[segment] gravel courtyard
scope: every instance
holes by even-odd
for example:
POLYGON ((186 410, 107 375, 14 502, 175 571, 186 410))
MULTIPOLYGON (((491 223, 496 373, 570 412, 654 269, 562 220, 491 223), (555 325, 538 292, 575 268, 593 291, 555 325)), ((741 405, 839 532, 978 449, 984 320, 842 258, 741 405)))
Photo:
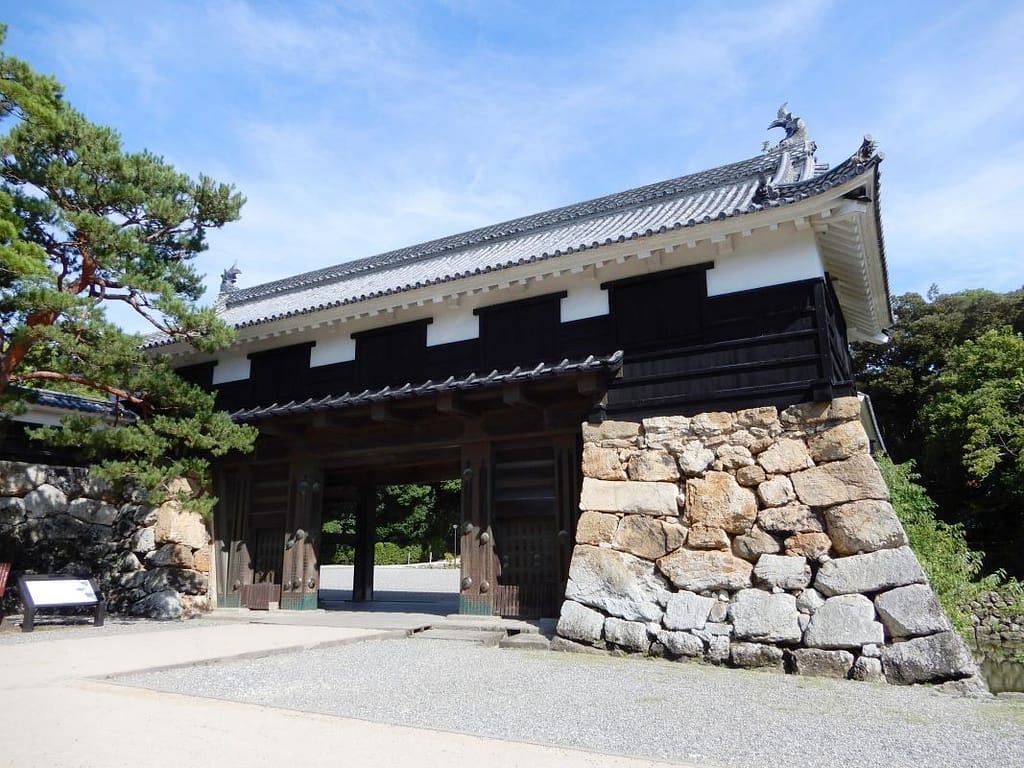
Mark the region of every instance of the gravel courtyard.
POLYGON ((138 674, 119 679, 126 685, 368 720, 667 760, 698 762, 705 765, 793 768, 797 766, 1024 766, 1024 699, 977 700, 953 697, 921 687, 907 688, 779 675, 655 660, 498 649, 463 643, 415 638, 383 640, 213 665, 138 674))

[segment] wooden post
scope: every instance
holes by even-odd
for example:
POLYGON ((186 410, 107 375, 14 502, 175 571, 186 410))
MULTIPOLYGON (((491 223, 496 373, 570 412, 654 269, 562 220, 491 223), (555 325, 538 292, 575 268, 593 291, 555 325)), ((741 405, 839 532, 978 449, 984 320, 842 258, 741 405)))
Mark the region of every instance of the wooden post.
POLYGON ((463 446, 462 471, 461 571, 460 592, 460 614, 492 615, 494 610, 494 590, 496 575, 493 561, 494 545, 490 522, 491 490, 491 446, 487 442, 463 446))
POLYGON ((364 485, 359 487, 359 499, 357 505, 355 560, 353 578, 353 602, 373 601, 374 597, 374 557, 375 535, 376 486, 364 485))

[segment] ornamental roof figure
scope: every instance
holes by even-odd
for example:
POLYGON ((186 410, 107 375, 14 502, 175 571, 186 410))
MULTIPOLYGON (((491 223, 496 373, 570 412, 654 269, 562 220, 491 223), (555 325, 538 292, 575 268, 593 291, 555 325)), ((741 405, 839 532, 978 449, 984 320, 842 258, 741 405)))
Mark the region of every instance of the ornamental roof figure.
POLYGON ((803 119, 795 116, 788 109, 788 102, 784 102, 780 107, 777 114, 777 119, 768 126, 768 130, 777 127, 785 128, 786 136, 778 142, 778 147, 789 147, 802 144, 808 141, 807 127, 803 119))

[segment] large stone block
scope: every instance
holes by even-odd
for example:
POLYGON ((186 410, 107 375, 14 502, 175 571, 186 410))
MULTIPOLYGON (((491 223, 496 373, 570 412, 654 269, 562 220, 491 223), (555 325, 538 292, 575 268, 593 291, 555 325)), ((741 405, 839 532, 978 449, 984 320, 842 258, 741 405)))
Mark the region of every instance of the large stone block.
POLYGON ((930 586, 921 583, 898 588, 882 593, 875 598, 875 608, 889 635, 894 638, 905 638, 932 634, 952 630, 950 623, 930 586))
POLYGON ((182 604, 180 595, 171 588, 153 593, 130 605, 129 613, 133 615, 166 620, 179 618, 182 613, 182 604))
POLYGON ((778 475, 759 484, 757 488, 757 496, 762 505, 766 507, 779 507, 788 504, 797 498, 791 482, 786 475, 778 475))
POLYGON ((656 560, 671 551, 668 531, 662 521, 642 515, 626 515, 619 520, 612 541, 614 548, 648 560, 656 560))
POLYGON ((850 679, 865 682, 880 682, 884 680, 881 659, 869 657, 862 655, 856 660, 850 673, 850 679))
POLYGON ((194 549, 204 546, 208 543, 209 538, 205 524, 200 515, 196 513, 182 510, 176 502, 172 501, 159 506, 157 520, 155 526, 155 540, 158 545, 171 542, 184 544, 194 549))
POLYGON ((646 514, 654 516, 674 516, 678 514, 676 485, 672 483, 606 481, 592 478, 584 478, 580 503, 581 510, 604 512, 617 512, 631 514, 646 514))
POLYGON ((780 416, 780 421, 788 428, 800 428, 820 426, 830 422, 848 421, 859 418, 861 408, 859 399, 855 396, 849 396, 826 401, 806 403, 791 406, 785 409, 780 416))
POLYGON ((779 542, 755 523, 747 534, 735 537, 732 541, 732 551, 736 556, 753 563, 757 561, 761 555, 778 553, 781 549, 779 542))
POLYGON ((885 549, 870 553, 839 558, 823 563, 819 568, 814 587, 826 596, 854 593, 873 593, 915 583, 926 583, 926 576, 912 550, 908 546, 895 549, 885 549))
POLYGON ((583 423, 582 428, 583 439, 585 443, 597 443, 607 446, 625 447, 635 445, 638 441, 640 429, 640 424, 634 422, 612 421, 608 420, 599 424, 583 423))
POLYGON ((584 445, 582 457, 582 469, 585 477, 617 481, 623 481, 627 479, 626 472, 619 458, 619 450, 612 448, 603 448, 590 442, 584 445))
POLYGON ((559 619, 556 630, 559 636, 572 640, 588 643, 594 643, 601 640, 605 617, 602 613, 571 600, 565 600, 562 605, 559 619))
POLYGON ((753 569, 753 578, 755 582, 770 589, 776 587, 786 590, 802 589, 810 583, 811 577, 811 569, 804 557, 791 557, 768 554, 764 554, 758 560, 753 569))
MULTIPOLYGON (((657 639, 671 655, 678 656, 695 657, 704 654, 704 644, 701 639, 687 632, 663 631, 657 634, 657 639)), ((726 647, 729 641, 726 639, 726 647)))
POLYGON ((691 438, 690 426, 690 418, 682 416, 662 416, 643 419, 642 423, 646 445, 651 448, 671 448, 691 438))
POLYGON ((130 547, 133 552, 140 553, 147 553, 155 550, 155 532, 153 527, 138 529, 130 538, 130 547))
POLYGON ((760 454, 757 459, 758 464, 769 474, 788 474, 814 466, 811 458, 803 441, 790 438, 785 438, 779 440, 760 454))
POLYGON ((855 455, 848 459, 830 463, 792 474, 791 478, 799 500, 805 504, 815 507, 826 507, 866 499, 878 499, 887 500, 889 496, 888 489, 874 460, 869 455, 855 455))
POLYGON ((657 561, 658 568, 678 589, 696 592, 721 589, 730 590, 742 589, 750 586, 752 567, 750 563, 734 556, 729 552, 715 550, 699 551, 680 549, 657 561))
POLYGON ((781 429, 778 417, 778 410, 773 406, 762 406, 736 411, 734 415, 734 423, 736 427, 748 429, 753 427, 771 431, 781 429))
POLYGON ((690 525, 699 524, 720 528, 730 533, 737 534, 748 533, 757 516, 757 505, 755 495, 750 489, 740 486, 732 475, 724 472, 710 471, 701 479, 689 479, 686 484, 686 520, 690 525))
POLYGON ((666 605, 663 625, 669 630, 686 630, 703 629, 708 620, 711 611, 717 601, 713 598, 703 597, 689 591, 681 591, 670 596, 666 605))
POLYGON ((148 565, 153 567, 172 566, 191 569, 194 564, 194 560, 191 548, 185 545, 177 543, 168 543, 149 553, 146 558, 148 565))
POLYGON ((607 514, 596 512, 586 511, 581 514, 577 524, 576 543, 596 545, 603 543, 610 544, 614 535, 620 519, 615 514, 607 514))
POLYGON ((83 498, 78 498, 69 502, 67 510, 68 514, 85 522, 108 526, 112 525, 117 518, 119 513, 116 507, 98 500, 83 498))
POLYGON ((757 520, 759 526, 768 532, 789 533, 822 532, 824 527, 821 518, 807 505, 796 503, 791 503, 786 505, 759 510, 757 520))
POLYGON ((635 453, 628 458, 628 478, 635 481, 668 482, 675 482, 681 476, 675 459, 671 455, 661 451, 648 450, 635 453))
POLYGON ((711 436, 730 432, 733 428, 733 414, 728 412, 706 412, 696 415, 690 419, 690 430, 693 434, 711 436))
POLYGON ((193 570, 171 567, 158 567, 145 572, 142 578, 142 587, 148 594, 168 590, 183 594, 203 594, 207 591, 208 579, 206 575, 193 570))
POLYGON ((757 643, 739 642, 733 642, 730 647, 732 663, 737 667, 746 668, 771 668, 782 672, 783 666, 784 654, 783 650, 775 646, 757 643))
POLYGON ((790 657, 794 673, 803 676, 846 678, 854 665, 854 657, 852 653, 842 650, 825 650, 814 648, 792 650, 790 657))
POLYGON ((856 454, 867 454, 869 450, 869 439, 860 420, 842 423, 808 438, 807 444, 811 457, 816 463, 836 461, 848 458, 856 454))
POLYGON ((886 681, 895 684, 910 684, 932 682, 970 677, 977 674, 977 665, 962 639, 955 632, 943 632, 937 634, 896 643, 882 648, 882 663, 886 681))
POLYGON ((686 541, 686 546, 692 549, 705 549, 726 550, 730 549, 730 539, 727 533, 720 528, 701 525, 695 525, 689 529, 686 541))
POLYGON ((817 561, 830 552, 831 548, 831 541, 827 534, 819 532, 800 532, 786 538, 783 543, 784 553, 789 556, 801 556, 811 560, 817 561))
POLYGON ((39 517, 66 512, 68 505, 67 497, 60 489, 52 485, 44 483, 25 495, 24 502, 27 514, 31 517, 39 517))
POLYGON ((883 625, 876 621, 874 606, 868 598, 859 594, 848 594, 829 598, 814 611, 804 635, 804 643, 807 647, 826 649, 857 648, 869 644, 881 644, 884 640, 883 625))
POLYGON ((23 522, 26 515, 26 510, 24 499, 17 497, 10 496, 6 497, 0 497, 0 526, 12 526, 17 524, 23 522))
POLYGON ((624 619, 638 621, 660 621, 663 613, 661 606, 667 596, 668 584, 651 562, 615 550, 578 544, 573 551, 565 597, 624 619))
POLYGON ((700 475, 711 466, 715 458, 714 452, 706 447, 700 441, 690 441, 675 451, 678 465, 682 473, 690 478, 700 475))
POLYGON ((827 530, 837 553, 841 555, 851 555, 860 552, 872 552, 880 549, 901 547, 908 544, 907 536, 892 506, 888 501, 873 499, 852 502, 827 509, 824 513, 827 530))
POLYGON ((39 465, 5 461, 0 463, 0 495, 7 496, 24 496, 47 481, 47 475, 45 467, 39 465))
POLYGON ((713 465, 716 469, 725 470, 735 470, 742 467, 753 466, 755 462, 750 451, 747 447, 740 445, 736 445, 727 443, 717 448, 716 453, 716 460, 713 465))
POLYGON ((604 632, 606 641, 627 650, 644 653, 650 649, 651 642, 648 636, 647 626, 644 622, 628 621, 613 617, 608 617, 604 625, 604 632))
POLYGON ((784 593, 771 593, 758 589, 743 589, 736 594, 730 607, 735 639, 776 643, 785 643, 798 642, 802 636, 794 596, 784 593))

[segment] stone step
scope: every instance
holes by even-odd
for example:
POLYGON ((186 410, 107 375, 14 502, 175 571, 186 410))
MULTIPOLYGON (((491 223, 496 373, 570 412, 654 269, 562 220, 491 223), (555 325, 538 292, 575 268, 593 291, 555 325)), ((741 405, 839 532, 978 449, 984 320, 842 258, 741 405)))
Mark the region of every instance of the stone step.
POLYGON ((504 631, 463 629, 430 628, 413 636, 418 639, 433 640, 442 640, 475 643, 486 646, 496 646, 505 636, 504 631))
POLYGON ((542 635, 537 633, 522 633, 502 638, 498 644, 500 648, 507 649, 550 650, 550 641, 542 635))

